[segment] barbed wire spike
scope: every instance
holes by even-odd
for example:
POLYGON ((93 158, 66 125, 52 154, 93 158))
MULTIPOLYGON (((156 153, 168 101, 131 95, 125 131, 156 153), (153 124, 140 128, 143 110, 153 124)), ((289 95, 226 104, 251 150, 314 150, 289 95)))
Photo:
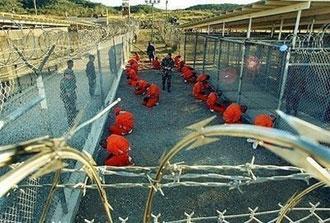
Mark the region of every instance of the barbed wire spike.
POLYGON ((255 216, 258 210, 258 207, 254 208, 256 209, 251 209, 250 207, 248 208, 250 212, 249 217, 251 218, 243 223, 248 223, 253 222, 255 221, 259 223, 264 223, 257 218, 255 216))
POLYGON ((229 223, 226 219, 225 221, 225 216, 226 210, 222 211, 222 212, 218 210, 216 210, 216 211, 218 215, 218 220, 217 218, 218 222, 219 223, 229 223))
POLYGON ((231 187, 230 185, 229 190, 237 189, 240 193, 243 193, 243 191, 240 187, 241 183, 242 184, 241 180, 234 180, 230 182, 231 187))
POLYGON ((160 223, 159 219, 161 216, 160 212, 158 215, 153 215, 155 214, 151 213, 151 217, 153 218, 153 223, 160 223))
POLYGON ((128 217, 127 217, 124 219, 120 217, 119 216, 120 223, 127 223, 128 221, 128 217))
POLYGON ((155 192, 159 192, 158 191, 160 192, 162 196, 166 196, 165 195, 162 189, 161 188, 160 184, 156 182, 155 183, 154 185, 154 181, 147 173, 146 175, 151 187, 152 187, 155 192))
POLYGON ((219 138, 206 137, 202 135, 201 136, 200 135, 196 141, 195 141, 185 149, 188 151, 199 147, 205 145, 215 142, 219 141, 221 139, 219 138))
POLYGON ((187 129, 199 132, 202 128, 209 124, 210 122, 216 118, 216 116, 212 116, 212 117, 206 119, 199 122, 186 127, 186 129, 187 129))
POLYGON ((192 221, 192 217, 194 214, 194 212, 192 212, 189 214, 185 212, 186 213, 184 213, 187 218, 186 221, 186 223, 194 223, 192 221))
POLYGON ((255 157, 256 156, 253 156, 251 161, 250 163, 246 163, 246 170, 251 178, 255 181, 257 178, 253 172, 252 169, 254 169, 255 157))

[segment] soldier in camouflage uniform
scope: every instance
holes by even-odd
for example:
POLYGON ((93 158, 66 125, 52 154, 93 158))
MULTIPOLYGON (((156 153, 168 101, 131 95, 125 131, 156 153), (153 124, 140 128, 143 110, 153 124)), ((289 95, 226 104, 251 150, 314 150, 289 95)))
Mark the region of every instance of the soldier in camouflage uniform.
POLYGON ((89 92, 91 96, 94 96, 95 94, 96 76, 95 71, 95 67, 94 63, 95 57, 94 55, 89 55, 89 61, 86 66, 86 73, 88 78, 89 86, 89 92))
POLYGON ((60 83, 60 95, 63 102, 67 114, 67 118, 69 126, 73 126, 72 125, 76 116, 78 112, 76 108, 76 98, 77 100, 76 90, 77 86, 76 85, 76 78, 72 69, 73 67, 73 61, 68 59, 67 63, 68 67, 67 68, 64 72, 64 75, 60 83))

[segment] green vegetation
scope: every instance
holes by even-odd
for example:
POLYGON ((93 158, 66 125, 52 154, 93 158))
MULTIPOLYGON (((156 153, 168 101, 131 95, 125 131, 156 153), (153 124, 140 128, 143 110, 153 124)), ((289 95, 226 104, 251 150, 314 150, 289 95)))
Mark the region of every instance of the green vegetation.
MULTIPOLYGON (((166 18, 169 21, 175 21, 179 23, 183 23, 193 21, 199 19, 216 15, 220 12, 226 10, 231 10, 240 6, 236 4, 209 4, 205 5, 198 5, 182 10, 176 10, 165 12, 165 10, 154 8, 154 9, 149 5, 141 5, 131 6, 132 17, 146 24, 150 23, 151 19, 150 13, 154 11, 155 15, 154 16, 156 21, 164 21, 166 18)), ((89 0, 36 0, 37 4, 38 14, 43 14, 57 16, 71 16, 88 17, 105 16, 108 9, 110 20, 115 20, 122 19, 121 14, 121 7, 108 7, 102 4, 90 2, 89 0)), ((0 0, 0 11, 5 12, 10 12, 22 14, 34 14, 34 9, 33 0, 0 0)))
MULTIPOLYGON (((93 3, 87 0, 36 0, 38 12, 41 14, 55 15, 60 16, 64 16, 67 14, 70 16, 86 16, 105 15, 106 10, 108 9, 110 13, 114 14, 118 14, 119 12, 111 7, 105 6, 99 3, 93 3)), ((34 9, 33 0, 0 0, 0 11, 4 12, 23 13, 29 14, 34 13, 34 9)))
POLYGON ((198 10, 215 11, 221 11, 232 10, 237 8, 241 6, 237 4, 231 4, 225 3, 223 4, 212 4, 196 5, 188 8, 185 10, 198 10))

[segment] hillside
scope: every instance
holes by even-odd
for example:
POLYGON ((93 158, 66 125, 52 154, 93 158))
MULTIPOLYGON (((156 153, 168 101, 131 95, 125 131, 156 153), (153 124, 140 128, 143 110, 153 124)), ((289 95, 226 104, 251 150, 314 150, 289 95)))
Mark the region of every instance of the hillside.
MULTIPOLYGON (((114 9, 110 7, 105 6, 99 3, 93 3, 87 0, 37 0, 37 8, 39 13, 41 14, 58 15, 62 16, 66 15, 73 16, 86 16, 101 15, 105 15, 107 8, 112 14, 116 14, 119 12, 114 9)), ((0 0, 0 11, 5 12, 21 13, 25 13, 29 14, 34 12, 34 6, 32 0, 0 0)))
POLYGON ((187 10, 195 10, 212 11, 220 11, 231 10, 240 7, 240 5, 236 4, 230 4, 227 3, 223 4, 207 4, 191 6, 191 7, 184 9, 187 10))

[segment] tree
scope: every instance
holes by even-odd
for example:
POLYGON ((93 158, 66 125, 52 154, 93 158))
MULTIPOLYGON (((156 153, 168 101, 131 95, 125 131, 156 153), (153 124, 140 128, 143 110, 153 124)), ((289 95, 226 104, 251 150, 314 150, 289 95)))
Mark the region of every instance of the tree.
POLYGON ((20 0, 1 0, 0 3, 0 11, 9 12, 13 12, 20 13, 24 12, 23 5, 20 0))

